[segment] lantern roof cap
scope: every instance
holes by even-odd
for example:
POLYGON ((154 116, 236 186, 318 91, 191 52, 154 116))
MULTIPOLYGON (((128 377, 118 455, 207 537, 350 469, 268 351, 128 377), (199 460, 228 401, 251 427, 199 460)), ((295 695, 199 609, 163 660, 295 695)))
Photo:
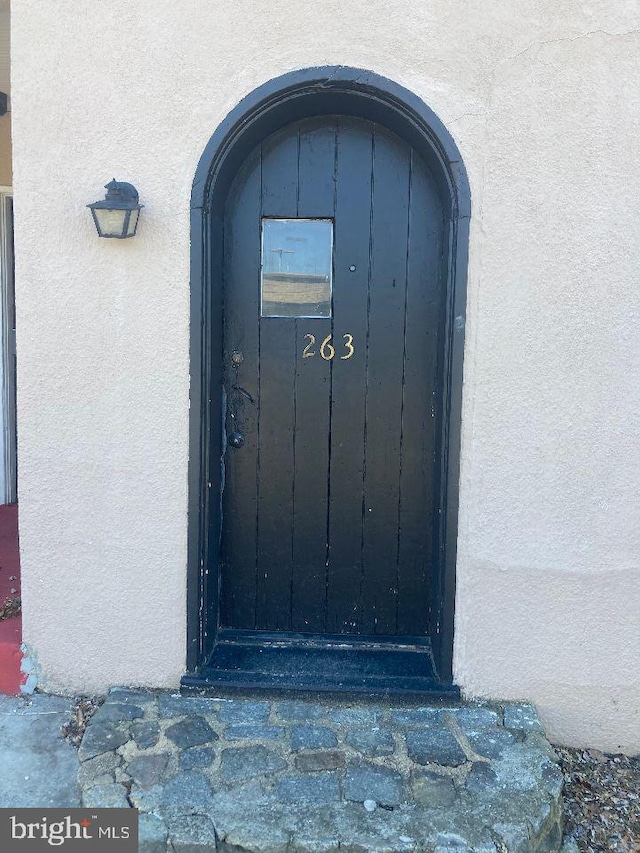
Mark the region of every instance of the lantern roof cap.
POLYGON ((119 182, 114 178, 104 186, 107 191, 105 199, 86 205, 92 209, 121 209, 130 210, 139 209, 144 206, 139 204, 139 195, 137 190, 131 183, 125 182, 119 182))

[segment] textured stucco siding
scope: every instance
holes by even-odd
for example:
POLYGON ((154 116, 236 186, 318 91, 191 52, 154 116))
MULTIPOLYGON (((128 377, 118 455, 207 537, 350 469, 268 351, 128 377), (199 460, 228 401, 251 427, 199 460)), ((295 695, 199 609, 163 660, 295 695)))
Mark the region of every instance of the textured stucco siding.
POLYGON ((101 690, 113 683, 176 685, 185 666, 185 587, 187 516, 189 281, 189 202, 192 177, 203 148, 221 119, 252 88, 287 71, 312 65, 341 64, 371 69, 413 90, 437 113, 457 141, 469 175, 473 200, 467 313, 455 656, 455 676, 468 695, 532 699, 554 739, 612 749, 640 750, 640 455, 638 451, 640 398, 640 215, 640 10, 637 3, 602 0, 470 0, 332 0, 312 6, 297 0, 214 3, 198 0, 112 0, 109 4, 23 0, 12 7, 12 94, 17 257, 19 470, 25 639, 39 662, 41 684, 50 689, 101 690), (112 177, 134 182, 145 205, 137 239, 125 242, 98 240, 85 207, 112 177))
POLYGON ((12 183, 11 141, 11 126, 10 113, 6 113, 4 116, 0 117, 0 186, 7 187, 11 187, 12 183))

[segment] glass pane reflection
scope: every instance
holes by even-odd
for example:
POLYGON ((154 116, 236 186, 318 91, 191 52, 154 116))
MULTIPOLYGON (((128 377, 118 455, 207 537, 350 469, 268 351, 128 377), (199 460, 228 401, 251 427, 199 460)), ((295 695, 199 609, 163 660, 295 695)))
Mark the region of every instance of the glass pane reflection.
POLYGON ((331 317, 333 224, 331 220, 321 219, 266 219, 262 220, 262 262, 261 267, 262 317, 331 317))

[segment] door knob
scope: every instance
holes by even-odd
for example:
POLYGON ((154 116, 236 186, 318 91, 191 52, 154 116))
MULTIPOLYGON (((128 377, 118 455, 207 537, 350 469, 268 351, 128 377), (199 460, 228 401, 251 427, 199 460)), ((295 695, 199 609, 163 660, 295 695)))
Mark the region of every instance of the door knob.
POLYGON ((245 438, 242 432, 237 430, 228 435, 228 442, 233 448, 238 449, 242 447, 245 442, 245 438))

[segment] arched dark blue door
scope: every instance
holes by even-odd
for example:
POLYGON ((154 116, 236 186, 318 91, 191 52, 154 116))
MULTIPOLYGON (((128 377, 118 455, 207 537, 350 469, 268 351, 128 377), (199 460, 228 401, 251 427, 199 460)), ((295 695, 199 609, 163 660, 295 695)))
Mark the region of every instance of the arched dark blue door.
POLYGON ((457 152, 435 116, 416 98, 388 81, 348 69, 309 69, 269 83, 239 106, 212 140, 194 185, 194 273, 203 275, 202 299, 195 290, 192 360, 200 380, 192 384, 192 413, 200 407, 202 421, 193 423, 190 613, 197 613, 197 630, 190 628, 190 666, 196 670, 183 681, 198 687, 236 685, 292 688, 455 692, 451 674, 461 364, 468 191, 457 152))
POLYGON ((228 435, 223 500, 222 593, 221 625, 235 629, 338 635, 343 634, 418 641, 428 635, 438 499, 439 424, 442 414, 441 372, 445 278, 443 266, 443 211, 438 188, 422 158, 409 145, 379 125, 364 120, 330 116, 298 122, 271 136, 252 152, 236 178, 225 209, 224 356, 228 435))

